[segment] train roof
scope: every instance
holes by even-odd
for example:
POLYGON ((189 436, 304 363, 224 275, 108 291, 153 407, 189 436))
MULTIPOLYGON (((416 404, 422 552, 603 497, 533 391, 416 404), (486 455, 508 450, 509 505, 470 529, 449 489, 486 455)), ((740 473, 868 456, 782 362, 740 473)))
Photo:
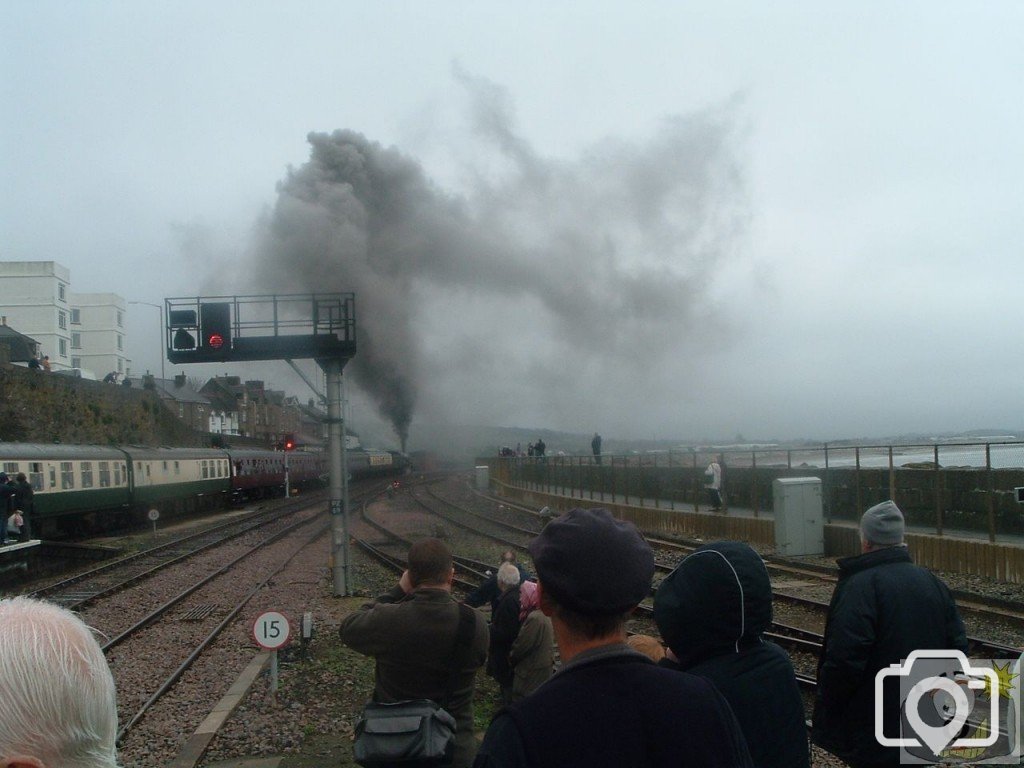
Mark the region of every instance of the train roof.
POLYGON ((182 448, 135 446, 124 446, 123 450, 130 455, 133 460, 144 459, 172 460, 177 459, 227 459, 227 453, 224 449, 210 448, 182 448))
POLYGON ((83 459, 104 459, 121 460, 125 459, 125 453, 120 449, 108 446, 88 445, 74 445, 55 443, 14 443, 0 442, 0 460, 40 460, 51 459, 60 460, 83 459))

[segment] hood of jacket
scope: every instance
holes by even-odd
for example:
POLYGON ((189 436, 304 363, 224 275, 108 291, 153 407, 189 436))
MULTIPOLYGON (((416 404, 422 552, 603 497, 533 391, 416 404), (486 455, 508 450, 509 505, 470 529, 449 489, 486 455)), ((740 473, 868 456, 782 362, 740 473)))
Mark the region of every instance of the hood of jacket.
POLYGON ((772 622, 772 599, 770 578, 761 557, 748 545, 742 542, 724 541, 707 544, 694 551, 659 585, 654 602, 654 618, 664 641, 670 647, 684 669, 709 658, 728 653, 737 653, 745 647, 761 642, 761 635, 772 622))

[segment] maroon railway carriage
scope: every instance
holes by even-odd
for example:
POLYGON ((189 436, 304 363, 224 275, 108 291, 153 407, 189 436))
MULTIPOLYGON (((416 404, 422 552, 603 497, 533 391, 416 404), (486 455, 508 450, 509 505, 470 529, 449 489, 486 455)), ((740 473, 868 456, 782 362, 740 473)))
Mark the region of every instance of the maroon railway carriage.
MULTIPOLYGON (((253 449, 227 449, 231 462, 231 493, 237 498, 249 499, 283 494, 285 482, 285 452, 253 449)), ((323 454, 289 451, 287 455, 290 488, 299 488, 316 483, 321 483, 327 470, 326 458, 323 454)))

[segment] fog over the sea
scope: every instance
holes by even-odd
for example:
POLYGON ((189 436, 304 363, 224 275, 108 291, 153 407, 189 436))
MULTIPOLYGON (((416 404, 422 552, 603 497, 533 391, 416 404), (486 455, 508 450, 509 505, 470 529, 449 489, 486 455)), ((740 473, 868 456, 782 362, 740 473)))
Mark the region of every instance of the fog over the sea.
MULTIPOLYGON (((1021 326, 1024 155, 1021 151, 1024 5, 1009 2, 820 8, 788 2, 757 9, 743 3, 566 5, 477 3, 470 6, 298 2, 285 6, 181 2, 68 4, 44 0, 0 5, 0 64, 7 76, 0 94, 0 260, 54 260, 68 267, 75 292, 114 292, 130 301, 160 303, 167 296, 355 291, 359 352, 345 370, 355 426, 397 437, 421 424, 479 424, 657 439, 833 439, 980 430, 1024 430, 1019 404, 1024 362, 1014 342, 1021 326)), ((126 340, 135 373, 160 370, 157 309, 130 305, 126 340)), ((237 373, 306 399, 310 391, 284 363, 190 366, 188 376, 237 373)))

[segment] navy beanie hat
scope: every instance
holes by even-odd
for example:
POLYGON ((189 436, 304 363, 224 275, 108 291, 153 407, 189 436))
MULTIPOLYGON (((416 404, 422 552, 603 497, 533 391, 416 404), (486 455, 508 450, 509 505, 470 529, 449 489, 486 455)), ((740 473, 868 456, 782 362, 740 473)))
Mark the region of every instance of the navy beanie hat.
POLYGON ((614 518, 607 509, 584 509, 576 508, 551 521, 528 547, 544 591, 549 593, 559 605, 582 615, 615 615, 630 611, 650 593, 655 566, 653 552, 634 524, 614 518))

